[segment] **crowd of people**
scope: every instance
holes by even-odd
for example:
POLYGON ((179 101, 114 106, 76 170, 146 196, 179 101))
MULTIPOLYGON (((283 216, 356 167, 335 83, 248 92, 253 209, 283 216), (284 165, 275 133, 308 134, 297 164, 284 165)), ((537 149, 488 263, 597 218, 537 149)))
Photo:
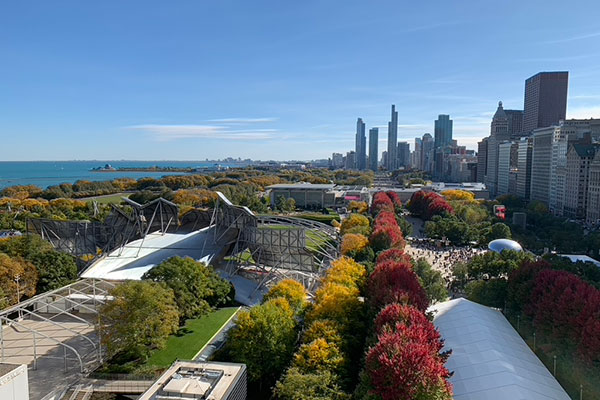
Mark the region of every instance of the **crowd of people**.
POLYGON ((405 249, 405 253, 415 259, 423 258, 435 269, 441 272, 443 277, 448 281, 452 274, 452 266, 458 263, 466 263, 474 256, 485 252, 485 249, 470 247, 461 247, 450 245, 442 241, 432 240, 417 240, 408 243, 405 249))

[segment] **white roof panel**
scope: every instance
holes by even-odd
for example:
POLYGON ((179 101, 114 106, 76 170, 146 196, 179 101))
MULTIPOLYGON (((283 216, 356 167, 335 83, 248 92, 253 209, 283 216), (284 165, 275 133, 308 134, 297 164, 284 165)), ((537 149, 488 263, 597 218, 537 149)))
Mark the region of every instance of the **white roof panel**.
POLYGON ((506 399, 515 400, 569 400, 570 398, 565 391, 500 312, 465 299, 459 298, 431 306, 429 310, 435 312, 434 323, 444 340, 444 350, 452 349, 452 353, 445 366, 454 373, 450 380, 453 386, 455 400, 502 400, 506 399))

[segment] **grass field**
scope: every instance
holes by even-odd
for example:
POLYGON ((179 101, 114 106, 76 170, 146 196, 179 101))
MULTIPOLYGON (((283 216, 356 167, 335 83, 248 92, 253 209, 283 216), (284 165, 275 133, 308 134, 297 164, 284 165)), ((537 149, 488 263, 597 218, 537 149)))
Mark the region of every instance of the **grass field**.
POLYGON ((170 366, 175 359, 191 360, 210 340, 239 309, 238 307, 230 307, 217 310, 203 317, 196 319, 188 320, 178 333, 170 337, 167 342, 165 348, 155 351, 146 362, 146 365, 164 368, 170 366))
POLYGON ((128 197, 132 194, 124 193, 120 193, 118 194, 103 196, 90 197, 81 199, 82 200, 87 201, 91 201, 95 200, 96 201, 100 204, 118 204, 122 202, 122 197, 128 197))

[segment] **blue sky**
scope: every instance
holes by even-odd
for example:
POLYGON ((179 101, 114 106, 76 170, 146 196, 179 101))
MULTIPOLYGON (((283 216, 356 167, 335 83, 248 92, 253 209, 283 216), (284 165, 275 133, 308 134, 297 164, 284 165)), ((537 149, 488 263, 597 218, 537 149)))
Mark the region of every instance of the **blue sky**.
POLYGON ((344 152, 353 148, 356 117, 362 117, 368 128, 380 126, 380 151, 384 149, 391 103, 395 103, 399 112, 399 140, 410 140, 432 130, 437 114, 448 113, 454 121, 454 137, 470 148, 489 133, 489 122, 499 100, 508 108, 523 108, 524 79, 540 71, 570 70, 568 117, 600 117, 600 1, 418 1, 175 1, 36 1, 3 2, 0 9, 0 160, 137 159, 166 159, 197 160, 230 156, 259 159, 309 159, 329 157, 333 151, 344 152))

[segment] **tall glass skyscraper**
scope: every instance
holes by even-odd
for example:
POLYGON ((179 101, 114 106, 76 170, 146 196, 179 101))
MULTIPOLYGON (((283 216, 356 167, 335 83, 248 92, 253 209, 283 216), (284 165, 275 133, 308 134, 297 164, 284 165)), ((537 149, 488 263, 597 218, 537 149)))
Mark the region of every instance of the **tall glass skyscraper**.
POLYGON ((377 171, 378 167, 378 128, 371 128, 369 131, 369 169, 374 170, 372 171, 377 171))
POLYGON ((453 121, 449 117, 449 115, 440 114, 435 122, 434 129, 434 138, 435 142, 434 146, 436 149, 451 145, 452 145, 453 121))
POLYGON ((365 124, 361 118, 358 118, 357 123, 355 143, 355 155, 356 153, 355 169, 362 170, 366 169, 366 145, 365 124))
POLYGON ((386 166, 387 170, 391 171, 397 169, 397 138, 398 118, 398 114, 395 109, 395 105, 391 105, 391 120, 388 124, 388 140, 387 149, 386 166))

